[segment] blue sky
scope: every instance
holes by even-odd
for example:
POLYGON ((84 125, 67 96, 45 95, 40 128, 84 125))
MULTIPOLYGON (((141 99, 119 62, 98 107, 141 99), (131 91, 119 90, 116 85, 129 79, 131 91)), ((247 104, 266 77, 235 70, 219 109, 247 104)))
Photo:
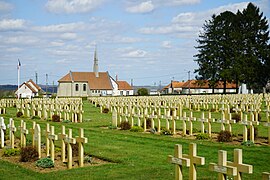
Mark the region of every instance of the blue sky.
MULTIPOLYGON (((21 82, 31 79, 35 80, 35 73, 38 72, 38 84, 45 84, 46 74, 48 74, 48 84, 56 84, 59 79, 70 71, 92 71, 94 51, 96 46, 98 55, 100 71, 108 71, 112 77, 118 76, 118 80, 125 80, 129 82, 133 79, 134 85, 166 85, 172 80, 187 80, 189 71, 193 72, 197 67, 193 57, 196 53, 196 40, 205 20, 209 20, 211 16, 227 10, 235 12, 246 7, 249 1, 233 0, 220 0, 216 1, 210 0, 5 0, 0 0, 0 84, 17 84, 17 63, 19 58, 21 62, 21 82)), ((270 4, 269 0, 250 1, 258 6, 269 21, 270 15, 270 4)), ((191 72, 191 79, 196 76, 191 72)))

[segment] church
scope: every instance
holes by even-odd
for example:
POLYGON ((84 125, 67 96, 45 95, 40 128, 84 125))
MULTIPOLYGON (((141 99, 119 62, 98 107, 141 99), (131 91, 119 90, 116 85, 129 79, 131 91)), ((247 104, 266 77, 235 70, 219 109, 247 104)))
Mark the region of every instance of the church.
POLYGON ((99 72, 98 63, 97 53, 95 49, 94 58, 93 72, 76 72, 70 71, 58 81, 58 85, 57 96, 60 97, 77 97, 100 96, 114 96, 133 95, 134 93, 133 88, 125 81, 119 81, 114 79, 110 76, 108 71, 106 72, 99 72))

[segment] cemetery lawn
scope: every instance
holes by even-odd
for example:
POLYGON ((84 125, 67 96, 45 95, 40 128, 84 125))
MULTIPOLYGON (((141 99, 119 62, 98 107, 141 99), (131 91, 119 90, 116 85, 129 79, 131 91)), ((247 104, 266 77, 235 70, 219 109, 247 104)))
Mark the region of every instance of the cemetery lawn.
MULTIPOLYGON (((269 162, 270 158, 270 147, 266 145, 257 145, 248 147, 237 144, 227 143, 219 143, 211 140, 207 141, 191 140, 187 138, 173 137, 147 133, 140 133, 111 129, 107 128, 111 123, 111 113, 105 114, 101 114, 98 109, 84 100, 84 123, 62 123, 50 122, 38 119, 34 119, 41 127, 42 131, 45 130, 46 122, 55 126, 55 133, 60 133, 61 125, 65 125, 66 129, 73 128, 73 136, 78 136, 78 128, 84 128, 84 135, 88 138, 88 142, 85 146, 85 152, 104 160, 111 162, 100 166, 92 166, 81 168, 76 168, 69 170, 64 170, 45 173, 40 173, 30 170, 18 165, 3 161, 0 156, 0 179, 85 179, 174 179, 174 165, 167 162, 167 155, 174 155, 174 144, 181 144, 183 147, 183 153, 188 154, 188 145, 192 142, 197 143, 197 155, 205 158, 205 166, 197 166, 197 175, 198 179, 217 179, 217 173, 208 171, 210 162, 217 163, 218 159, 218 150, 226 150, 228 155, 227 159, 233 161, 233 149, 238 148, 243 149, 243 163, 253 165, 253 174, 249 175, 244 174, 242 179, 261 179, 262 172, 270 171, 269 162)), ((16 108, 7 108, 7 115, 3 115, 6 123, 11 116, 15 121, 16 128, 20 123, 20 118, 15 118, 16 108)), ((267 137, 267 129, 263 127, 259 127, 259 135, 263 137, 267 137)), ((241 134, 242 126, 235 125, 232 130, 237 134, 241 134)), ((32 125, 32 119, 22 118, 26 121, 28 130, 32 125)), ((213 131, 217 133, 221 124, 213 125, 213 131)), ((188 179, 188 168, 184 167, 184 179, 188 179)), ((199 129, 200 125, 195 123, 194 127, 199 129)), ((19 131, 16 131, 16 137, 19 138, 19 131)), ((56 146, 61 147, 57 140, 56 146)), ((29 134, 26 139, 32 139, 29 134)), ((43 138, 41 142, 45 142, 43 138)))

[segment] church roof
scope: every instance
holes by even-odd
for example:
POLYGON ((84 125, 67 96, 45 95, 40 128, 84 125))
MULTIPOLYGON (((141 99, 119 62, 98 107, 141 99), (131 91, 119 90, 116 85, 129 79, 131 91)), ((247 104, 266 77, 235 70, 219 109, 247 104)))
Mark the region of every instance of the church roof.
POLYGON ((58 81, 59 83, 70 82, 87 82, 90 89, 91 90, 111 90, 113 89, 108 72, 97 72, 99 73, 99 77, 96 77, 94 72, 70 72, 67 74, 59 80, 58 81))
POLYGON ((117 81, 119 91, 120 90, 133 90, 131 86, 125 81, 117 81))

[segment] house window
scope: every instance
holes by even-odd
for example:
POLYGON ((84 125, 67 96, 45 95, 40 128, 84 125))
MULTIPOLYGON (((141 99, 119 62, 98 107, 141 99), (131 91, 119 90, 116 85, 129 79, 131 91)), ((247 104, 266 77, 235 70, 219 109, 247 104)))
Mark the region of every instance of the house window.
POLYGON ((129 91, 126 91, 126 95, 128 96, 129 95, 129 91))
POLYGON ((79 85, 77 84, 75 84, 75 91, 79 91, 79 85))
POLYGON ((123 91, 120 91, 120 95, 122 96, 123 95, 123 91))
POLYGON ((83 91, 86 91, 86 84, 83 84, 83 91))

